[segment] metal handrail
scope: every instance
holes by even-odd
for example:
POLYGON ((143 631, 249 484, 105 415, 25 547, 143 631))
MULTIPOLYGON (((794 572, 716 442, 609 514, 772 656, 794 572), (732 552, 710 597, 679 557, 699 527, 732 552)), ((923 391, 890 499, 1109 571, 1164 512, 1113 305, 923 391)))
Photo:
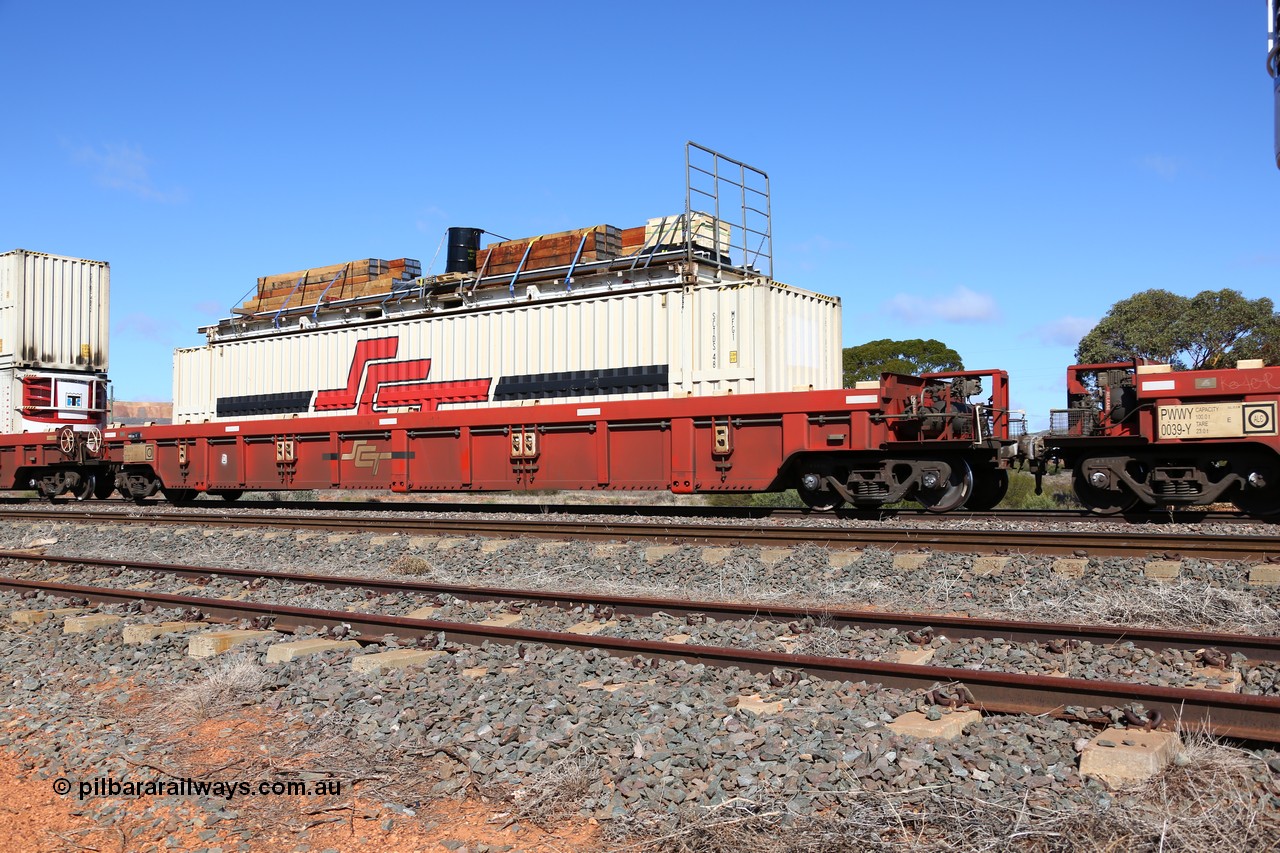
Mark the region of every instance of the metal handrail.
POLYGON ((319 310, 324 301, 325 296, 340 277, 345 279, 349 264, 346 264, 334 277, 322 292, 316 303, 315 308, 312 313, 313 320, 317 318, 319 310))
POLYGON ((689 140, 686 144, 686 176, 685 233, 686 255, 692 261, 695 244, 694 215, 706 215, 694 210, 694 198, 706 199, 711 209, 711 243, 716 256, 715 261, 717 270, 724 268, 731 250, 742 250, 742 268, 760 269, 763 264, 768 278, 773 278, 772 234, 770 182, 768 173, 689 140), (741 219, 731 223, 722 216, 722 186, 735 193, 741 219), (710 157, 709 169, 695 162, 697 156, 710 157), (698 175, 709 179, 709 189, 696 184, 698 175), (728 230, 727 243, 722 242, 722 225, 728 230))
POLYGON ((584 232, 564 279, 566 291, 572 291, 572 279, 573 273, 582 255, 588 237, 595 229, 587 229, 584 232))
POLYGON ((528 243, 521 260, 511 278, 509 285, 509 293, 514 296, 516 283, 531 253, 533 246, 541 237, 533 237, 528 243))
POLYGON ((272 318, 273 327, 279 328, 279 318, 285 311, 294 294, 306 279, 310 271, 306 271, 299 279, 286 297, 284 302, 272 318))
MULTIPOLYGON (((666 235, 666 216, 660 220, 659 228, 654 232, 655 236, 651 247, 647 237, 644 243, 637 251, 629 269, 634 270, 641 257, 645 256, 645 262, 642 268, 647 269, 651 264, 652 258, 663 243, 663 239, 666 235)), ((672 233, 684 222, 684 217, 675 217, 678 221, 672 224, 672 233)))

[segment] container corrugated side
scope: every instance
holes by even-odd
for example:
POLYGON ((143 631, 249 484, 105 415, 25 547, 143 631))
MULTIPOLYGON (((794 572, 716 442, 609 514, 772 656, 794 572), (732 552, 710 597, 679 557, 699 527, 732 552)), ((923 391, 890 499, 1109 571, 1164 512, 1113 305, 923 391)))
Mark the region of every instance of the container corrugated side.
POLYGON ((21 250, 0 254, 0 352, 20 366, 97 372, 108 370, 110 270, 106 262, 21 250))
POLYGON ((581 389, 584 383, 612 383, 611 399, 625 399, 837 388, 840 382, 840 301, 783 285, 756 282, 717 285, 669 286, 581 299, 536 301, 469 313, 441 314, 264 337, 250 337, 176 351, 174 367, 174 422, 206 420, 229 415, 229 399, 235 402, 238 417, 264 417, 314 413, 317 393, 350 387, 353 407, 373 403, 369 408, 332 409, 328 412, 405 409, 378 404, 383 395, 411 386, 463 382, 481 395, 444 395, 439 408, 597 400, 603 397, 581 389))
POLYGON ((28 371, 6 366, 0 368, 0 432, 7 434, 21 432, 21 420, 17 410, 22 400, 22 392, 20 376, 28 371))

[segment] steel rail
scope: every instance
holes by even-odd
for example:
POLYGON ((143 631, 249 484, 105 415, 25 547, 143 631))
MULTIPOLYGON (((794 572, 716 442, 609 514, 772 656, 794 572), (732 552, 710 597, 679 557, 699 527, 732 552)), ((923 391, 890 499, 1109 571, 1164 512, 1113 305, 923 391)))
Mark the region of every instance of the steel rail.
POLYGON ((81 597, 104 605, 137 602, 199 611, 224 620, 270 616, 281 630, 295 630, 303 626, 327 627, 345 624, 358 633, 377 638, 389 633, 408 638, 440 634, 454 643, 539 643, 555 648, 598 649, 615 656, 697 662, 718 667, 734 667, 761 674, 782 668, 820 679, 874 683, 896 689, 929 691, 941 685, 961 684, 973 700, 965 703, 989 714, 1065 714, 1066 707, 1097 708, 1138 703, 1163 715, 1166 723, 1184 729, 1204 727, 1216 735, 1271 742, 1280 741, 1280 698, 1201 690, 883 662, 867 660, 794 655, 782 653, 604 637, 327 610, 5 578, 0 578, 0 590, 37 591, 64 597, 81 597))
MULTIPOLYGON (((921 508, 904 507, 882 508, 844 507, 829 513, 791 507, 619 504, 575 504, 531 502, 493 504, 461 501, 321 501, 272 500, 222 504, 225 510, 284 510, 322 512, 380 512, 389 514, 426 513, 524 514, 595 515, 683 518, 854 520, 888 521, 898 519, 923 520, 939 524, 944 520, 994 520, 1018 523, 1127 523, 1138 525, 1217 523, 1256 525, 1268 522, 1237 512, 1184 509, 1164 511, 1136 511, 1117 516, 1100 516, 1084 509, 953 511, 942 517, 921 508)), ((139 505, 123 499, 89 503, 59 499, 52 503, 66 513, 98 512, 179 511, 220 504, 211 502, 174 506, 158 500, 139 505)), ((0 499, 0 505, 48 505, 47 498, 6 497, 0 499)))
POLYGON ((678 617, 712 616, 718 620, 765 620, 784 623, 816 617, 833 628, 866 629, 892 629, 919 632, 928 628, 951 639, 1001 638, 1011 642, 1043 643, 1060 640, 1075 640, 1104 646, 1128 642, 1145 649, 1190 651, 1214 649, 1227 655, 1240 654, 1251 660, 1280 660, 1280 636, 1258 636, 1209 632, 1067 623, 1020 622, 996 619, 916 613, 903 613, 835 607, 791 607, 747 602, 705 601, 436 583, 252 569, 243 569, 66 556, 40 555, 0 549, 0 560, 150 571, 194 579, 220 577, 249 581, 261 579, 339 589, 361 589, 387 594, 447 595, 474 602, 500 602, 523 601, 561 609, 584 605, 609 609, 616 614, 650 617, 659 612, 678 617))
MULTIPOLYGON (((1021 554, 1111 556, 1130 557, 1173 553, 1200 558, 1260 561, 1280 558, 1280 536, 1185 535, 1127 531, 1115 532, 976 530, 952 528, 859 528, 621 522, 617 521, 558 521, 458 518, 417 519, 196 512, 136 515, 91 511, 75 517, 74 521, 140 524, 162 524, 313 529, 469 537, 584 539, 598 541, 639 541, 712 546, 767 546, 813 544, 838 549, 853 549, 870 545, 900 549, 910 548, 965 553, 1015 552, 1021 554)), ((68 521, 67 514, 54 511, 0 511, 0 520, 68 521)))

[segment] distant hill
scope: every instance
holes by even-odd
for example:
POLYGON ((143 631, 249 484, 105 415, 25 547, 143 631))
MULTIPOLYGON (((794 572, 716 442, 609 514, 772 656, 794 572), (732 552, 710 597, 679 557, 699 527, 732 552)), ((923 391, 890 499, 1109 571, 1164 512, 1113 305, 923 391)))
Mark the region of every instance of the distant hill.
POLYGON ((112 407, 111 421, 131 425, 139 425, 147 422, 164 423, 172 423, 172 402, 129 402, 117 400, 113 402, 112 407))

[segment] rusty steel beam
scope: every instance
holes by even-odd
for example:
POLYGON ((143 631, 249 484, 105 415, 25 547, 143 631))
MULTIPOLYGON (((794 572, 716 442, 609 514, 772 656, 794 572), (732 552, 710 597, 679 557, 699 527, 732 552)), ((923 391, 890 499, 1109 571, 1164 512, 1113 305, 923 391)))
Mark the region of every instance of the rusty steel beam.
POLYGON ((378 615, 14 579, 0 577, 0 589, 42 591, 64 597, 81 597, 100 603, 146 602, 154 605, 197 609, 224 620, 273 616, 276 626, 287 630, 306 625, 321 627, 346 624, 359 633, 375 637, 390 633, 408 638, 438 634, 453 642, 538 643, 557 648, 598 649, 616 656, 684 660, 763 673, 778 669, 795 670, 820 679, 874 683, 897 689, 929 691, 940 685, 962 685, 973 698, 968 704, 986 713, 1064 714, 1066 707, 1098 708, 1138 703, 1164 716, 1165 725, 1186 729, 1204 728, 1216 735, 1271 742, 1280 741, 1280 697, 1243 695, 1213 691, 881 662, 868 660, 804 656, 723 647, 676 645, 659 641, 635 640, 378 615))

